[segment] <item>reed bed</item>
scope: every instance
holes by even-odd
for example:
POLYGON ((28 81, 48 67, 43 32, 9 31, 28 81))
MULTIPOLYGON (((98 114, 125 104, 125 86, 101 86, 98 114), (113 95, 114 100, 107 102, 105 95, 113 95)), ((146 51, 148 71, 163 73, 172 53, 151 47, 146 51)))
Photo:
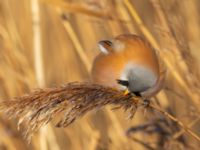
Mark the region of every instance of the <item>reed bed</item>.
POLYGON ((81 150, 102 150, 131 149, 144 150, 165 149, 169 150, 190 149, 199 149, 200 144, 198 140, 200 123, 199 118, 200 94, 199 74, 200 64, 199 53, 200 45, 199 41, 200 37, 200 2, 196 0, 186 1, 170 0, 166 1, 156 0, 144 0, 140 1, 132 0, 52 0, 0 0, 0 95, 1 105, 3 101, 8 115, 12 118, 18 115, 18 119, 8 119, 4 112, 0 113, 0 149, 17 150, 25 150, 29 149, 40 150, 60 150, 64 149, 81 150), (112 110, 113 106, 107 106, 106 103, 113 104, 119 101, 120 106, 134 106, 118 91, 97 85, 89 84, 91 67, 93 58, 98 54, 97 42, 102 39, 107 39, 123 33, 133 33, 145 37, 158 52, 163 63, 167 70, 167 79, 164 89, 153 99, 149 109, 139 106, 132 119, 126 119, 123 109, 112 110), (78 94, 73 100, 85 105, 81 111, 69 111, 69 107, 75 106, 71 100, 67 101, 77 90, 77 86, 81 86, 82 92, 90 87, 94 91, 88 93, 87 97, 93 98, 94 103, 90 103, 78 94), (106 93, 100 102, 94 89, 102 89, 106 93), (29 143, 23 136, 26 131, 31 133, 36 129, 29 143), (79 116, 83 116, 75 122, 64 128, 53 127, 56 122, 60 126, 65 126, 79 116), (54 102, 63 101, 63 106, 60 110, 54 102), (20 131, 17 129, 20 116, 22 122, 20 131), (34 111, 43 114, 38 118, 34 116, 34 111), (63 89, 72 90, 72 92, 63 94, 63 89), (48 122, 54 118, 49 124, 41 128, 42 124, 48 122), (91 105, 95 108, 85 114, 91 105), (49 106, 48 109, 39 109, 43 106, 49 106), (52 112, 57 112, 56 117, 52 116, 52 112), (42 120, 37 126, 33 123, 42 120), (47 98, 43 99, 47 94, 52 95, 47 98), (117 96, 122 99, 115 102, 117 96), (40 106, 35 110, 33 106, 40 106), (68 119, 72 112, 73 117, 68 119), (32 120, 29 120, 30 115, 32 115, 32 120), (64 117, 62 113, 67 112, 64 117), (35 97, 36 101, 32 101, 35 97))

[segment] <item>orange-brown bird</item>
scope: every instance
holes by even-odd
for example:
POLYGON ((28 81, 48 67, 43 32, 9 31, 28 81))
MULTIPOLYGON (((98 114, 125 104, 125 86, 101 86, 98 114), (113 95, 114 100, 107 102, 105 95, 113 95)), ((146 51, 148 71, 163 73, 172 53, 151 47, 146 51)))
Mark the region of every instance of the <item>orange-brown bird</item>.
POLYGON ((130 34, 124 34, 118 36, 111 40, 103 40, 98 43, 100 51, 100 54, 96 56, 94 60, 91 73, 93 82, 103 85, 117 88, 121 90, 127 91, 126 88, 131 93, 135 94, 137 96, 141 96, 145 98, 149 98, 153 96, 159 92, 163 86, 163 82, 165 78, 165 73, 161 72, 159 64, 159 60, 153 47, 144 39, 136 35, 130 34))

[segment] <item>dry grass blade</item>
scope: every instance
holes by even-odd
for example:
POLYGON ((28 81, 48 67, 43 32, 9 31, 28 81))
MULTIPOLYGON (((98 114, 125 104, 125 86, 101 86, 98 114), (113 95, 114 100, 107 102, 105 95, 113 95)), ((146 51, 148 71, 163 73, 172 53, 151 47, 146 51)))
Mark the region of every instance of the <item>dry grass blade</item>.
POLYGON ((105 11, 99 10, 97 10, 89 5, 78 4, 65 1, 59 0, 60 1, 50 0, 43 0, 44 3, 49 4, 55 7, 55 6, 61 8, 62 8, 67 12, 81 14, 87 15, 93 17, 105 19, 107 19, 123 22, 127 22, 124 20, 119 18, 104 10, 105 11))
POLYGON ((136 111, 137 103, 138 99, 134 99, 130 96, 124 96, 123 92, 110 88, 94 84, 88 83, 83 83, 73 82, 60 87, 50 88, 44 89, 40 89, 33 92, 28 95, 16 98, 10 101, 5 101, 0 104, 0 109, 3 110, 8 117, 18 117, 19 119, 18 124, 24 123, 27 129, 25 135, 29 139, 33 132, 37 131, 40 127, 46 124, 62 112, 64 114, 55 126, 59 127, 65 127, 72 123, 79 117, 83 115, 89 111, 100 108, 107 104, 115 104, 122 107, 126 110, 128 109, 132 115, 136 111))
POLYGON ((79 55, 86 68, 86 69, 88 72, 89 74, 91 67, 91 62, 89 62, 88 58, 80 42, 79 41, 77 36, 73 28, 68 20, 67 20, 65 15, 60 12, 59 11, 60 15, 64 16, 63 17, 63 24, 71 39, 76 49, 75 49, 79 55))
POLYGON ((161 113, 165 116, 170 119, 176 123, 181 127, 183 127, 181 128, 191 136, 196 139, 196 140, 200 142, 200 138, 197 134, 190 130, 190 128, 182 123, 181 121, 168 113, 169 112, 164 111, 161 109, 155 106, 150 104, 150 106, 149 107, 161 113))
MULTIPOLYGON (((182 130, 181 130, 173 135, 172 139, 174 140, 175 139, 179 138, 185 131, 183 128, 182 130)), ((191 122, 191 123, 187 126, 191 128, 193 126, 197 123, 199 122, 200 118, 199 117, 197 118, 191 122)))

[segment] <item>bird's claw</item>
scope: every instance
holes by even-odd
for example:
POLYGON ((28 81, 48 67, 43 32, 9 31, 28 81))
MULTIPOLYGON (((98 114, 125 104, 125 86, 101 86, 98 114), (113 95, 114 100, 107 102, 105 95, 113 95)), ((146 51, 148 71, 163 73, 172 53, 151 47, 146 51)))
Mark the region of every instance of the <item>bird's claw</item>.
POLYGON ((126 96, 130 93, 128 89, 126 89, 123 94, 125 95, 123 96, 126 96))
POLYGON ((143 99, 143 104, 145 108, 149 107, 150 105, 150 100, 145 99, 144 101, 143 99))

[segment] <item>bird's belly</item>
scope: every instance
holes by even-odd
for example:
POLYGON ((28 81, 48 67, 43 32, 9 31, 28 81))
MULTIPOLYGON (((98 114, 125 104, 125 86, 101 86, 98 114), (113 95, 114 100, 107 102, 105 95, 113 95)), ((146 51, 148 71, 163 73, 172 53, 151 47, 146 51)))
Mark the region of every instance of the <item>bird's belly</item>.
POLYGON ((129 90, 132 92, 141 92, 145 91, 150 88, 154 86, 156 84, 158 76, 157 78, 157 76, 153 71, 146 67, 138 65, 130 65, 126 67, 122 75, 122 79, 127 79, 129 82, 129 90))

